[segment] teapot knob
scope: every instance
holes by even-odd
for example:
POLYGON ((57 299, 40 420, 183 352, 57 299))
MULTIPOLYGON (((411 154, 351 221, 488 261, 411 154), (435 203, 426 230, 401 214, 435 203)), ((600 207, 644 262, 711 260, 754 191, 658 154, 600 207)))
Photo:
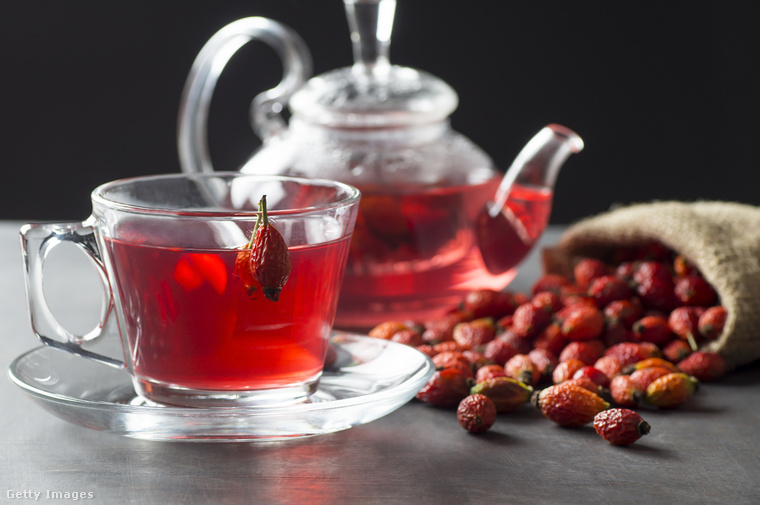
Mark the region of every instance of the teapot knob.
POLYGON ((286 123, 281 114, 291 96, 311 76, 312 68, 311 56, 305 43, 295 31, 273 20, 261 17, 249 17, 235 21, 224 27, 211 37, 198 54, 192 66, 184 88, 180 104, 177 141, 180 164, 183 172, 213 172, 213 166, 208 149, 207 127, 208 115, 211 98, 218 79, 227 63, 236 51, 251 40, 259 40, 267 44, 277 53, 283 64, 283 78, 277 86, 256 96, 251 105, 251 119, 254 132, 260 139, 265 140, 286 127, 286 123))
POLYGON ((353 71, 358 78, 373 76, 380 77, 387 74, 390 68, 389 49, 396 5, 396 0, 344 0, 345 8, 352 42, 354 61, 353 71))

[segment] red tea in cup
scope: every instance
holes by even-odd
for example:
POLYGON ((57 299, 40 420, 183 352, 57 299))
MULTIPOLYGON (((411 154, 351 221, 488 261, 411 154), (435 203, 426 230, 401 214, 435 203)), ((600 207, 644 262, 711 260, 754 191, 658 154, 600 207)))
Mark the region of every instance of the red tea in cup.
POLYGON ((177 385, 185 388, 230 391, 278 389, 313 381, 319 377, 323 364, 329 331, 332 325, 349 239, 345 238, 317 245, 307 245, 291 248, 291 274, 277 302, 270 301, 258 290, 251 293, 235 270, 236 250, 192 250, 155 247, 108 239, 106 244, 117 282, 135 375, 147 387, 157 388, 161 385, 177 385))

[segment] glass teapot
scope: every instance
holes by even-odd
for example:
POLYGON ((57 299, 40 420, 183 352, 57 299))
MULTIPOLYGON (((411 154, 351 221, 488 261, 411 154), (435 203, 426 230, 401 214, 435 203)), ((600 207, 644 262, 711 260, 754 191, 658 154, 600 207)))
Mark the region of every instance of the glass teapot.
POLYGON ((457 94, 449 85, 427 72, 391 64, 388 55, 396 0, 344 0, 354 51, 355 64, 311 78, 311 56, 302 39, 291 29, 271 19, 256 17, 240 19, 221 29, 209 40, 196 58, 185 86, 179 114, 178 149, 183 172, 213 171, 206 138, 208 111, 215 84, 230 56, 251 39, 267 42, 282 59, 284 76, 277 88, 258 94, 251 104, 252 127, 263 143, 241 169, 244 173, 281 174, 340 180, 360 188, 362 197, 336 318, 336 328, 367 329, 385 320, 425 320, 440 315, 459 302, 467 291, 478 289, 504 289, 516 274, 516 267, 530 251, 548 224, 556 175, 568 156, 584 148, 580 136, 560 125, 547 125, 527 144, 503 177, 488 155, 467 138, 451 128, 449 118, 458 105, 457 94), (292 114, 288 125, 282 114, 287 106, 292 114))

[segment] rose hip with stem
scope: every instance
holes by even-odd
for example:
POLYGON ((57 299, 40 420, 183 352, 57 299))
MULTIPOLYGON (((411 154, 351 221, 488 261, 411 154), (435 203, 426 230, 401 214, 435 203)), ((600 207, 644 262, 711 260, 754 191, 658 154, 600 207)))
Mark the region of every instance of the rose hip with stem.
POLYGON ((250 244, 250 268, 252 277, 258 284, 262 286, 262 290, 267 299, 274 302, 278 301, 281 290, 287 281, 291 271, 290 254, 282 236, 276 228, 269 222, 266 203, 266 194, 259 201, 260 214, 255 225, 250 244))

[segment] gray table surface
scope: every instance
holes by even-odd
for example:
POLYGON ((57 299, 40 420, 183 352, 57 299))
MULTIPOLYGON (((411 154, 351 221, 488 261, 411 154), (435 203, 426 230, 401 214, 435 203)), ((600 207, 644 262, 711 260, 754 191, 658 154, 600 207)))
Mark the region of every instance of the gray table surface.
MULTIPOLYGON (((142 441, 90 430, 64 422, 36 406, 7 378, 0 381, 0 503, 33 502, 32 493, 40 492, 39 502, 53 503, 46 491, 93 493, 80 501, 93 503, 186 504, 202 503, 419 504, 509 503, 554 504, 606 503, 633 504, 760 504, 760 367, 756 364, 739 369, 719 383, 704 385, 688 405, 675 411, 645 411, 653 432, 632 446, 623 449, 602 441, 590 427, 566 430, 546 420, 531 406, 500 418, 488 434, 473 437, 459 427, 454 412, 439 410, 414 401, 377 421, 333 434, 270 444, 190 444, 142 441)), ((38 345, 27 320, 17 222, 0 222, 0 361, 5 369, 16 356, 38 345)), ((86 259, 59 255, 68 265, 64 276, 51 279, 48 289, 65 323, 86 326, 95 320, 99 299, 97 279, 86 259)), ((537 254, 532 254, 511 288, 526 291, 539 273, 537 254)), ((552 243, 561 231, 553 227, 544 237, 544 243, 552 243)))

